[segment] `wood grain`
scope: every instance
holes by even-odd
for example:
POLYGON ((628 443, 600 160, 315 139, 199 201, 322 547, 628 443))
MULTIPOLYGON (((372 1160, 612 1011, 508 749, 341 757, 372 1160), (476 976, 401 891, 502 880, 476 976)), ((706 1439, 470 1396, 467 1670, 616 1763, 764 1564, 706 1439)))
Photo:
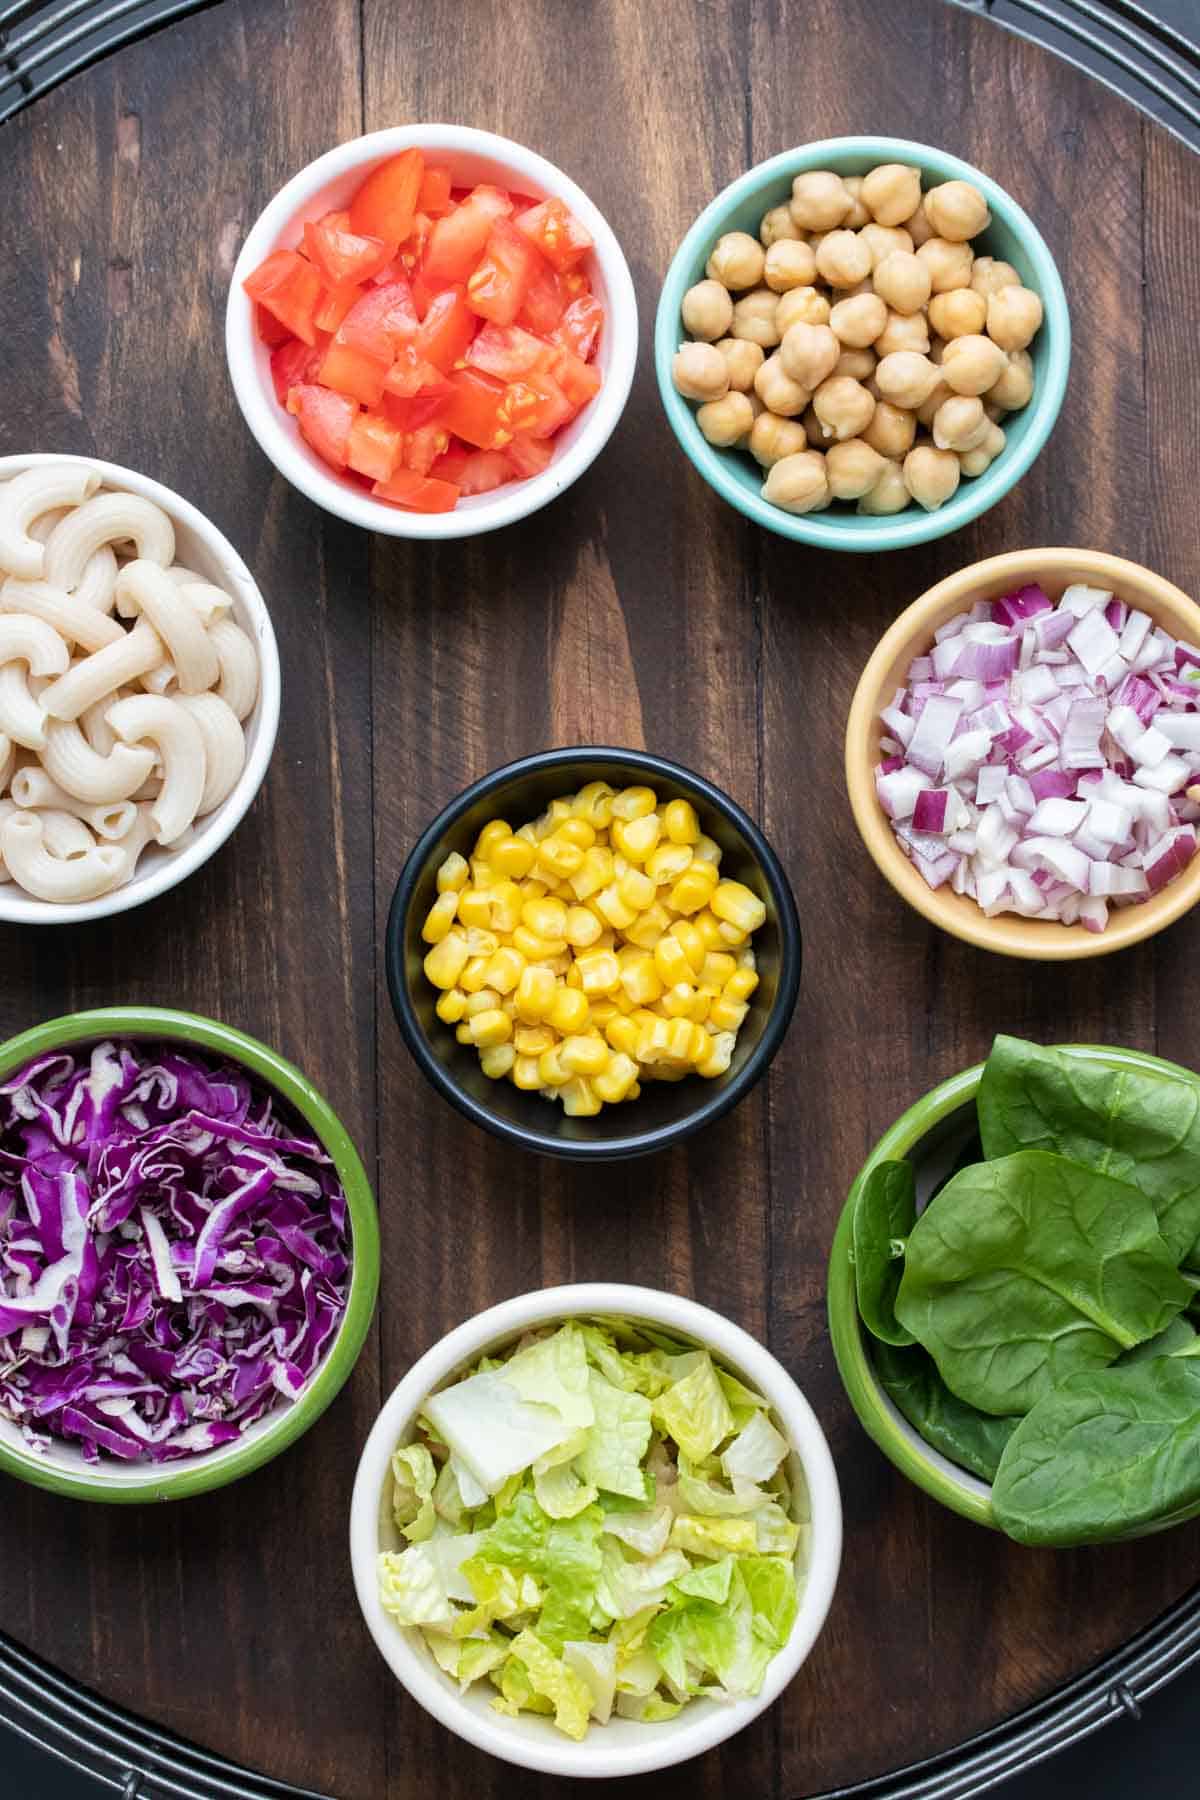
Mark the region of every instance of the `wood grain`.
POLYGON ((1193 1581, 1200 1533, 1191 1527, 1127 1548, 1073 1554, 1023 1553, 929 1504, 868 1445, 841 1393, 824 1324, 824 1262, 842 1196, 871 1142, 921 1091, 984 1053, 994 1031, 1132 1044, 1200 1065, 1200 1040, 1187 981, 1198 929, 1191 921, 1104 966, 1036 969, 987 957, 934 933, 899 904, 865 857, 841 797, 841 732, 856 677, 887 621, 937 577, 975 558, 1021 544, 1079 542, 1145 560, 1185 586, 1200 587, 1194 512, 1191 281, 1200 192, 1189 154, 1096 83, 943 1, 812 0, 697 7, 686 0, 580 0, 478 0, 229 0, 74 80, 3 129, 9 215, 36 234, 37 256, 6 259, 2 280, 13 353, 0 449, 91 450, 175 484, 227 529, 261 579, 285 658, 283 728, 268 784, 246 824, 205 871, 144 911, 85 931, 0 932, 0 1033, 78 1005, 150 998, 207 1011, 266 1038, 302 1063, 347 1122, 377 1177, 385 1250, 378 1330, 346 1393, 301 1445, 235 1490, 164 1512, 86 1509, 4 1482, 0 1497, 0 1624, 87 1683, 206 1745, 343 1800, 411 1800, 436 1781, 445 1800, 557 1791, 453 1740, 387 1679, 353 1606, 343 1541, 354 1459, 382 1394, 448 1326, 508 1294, 572 1279, 631 1279, 698 1296, 766 1339, 815 1401, 842 1473, 848 1539, 839 1595, 816 1652, 784 1699, 727 1749, 626 1793, 714 1800, 733 1789, 797 1800, 945 1748, 1050 1691, 1153 1617, 1193 1581), (473 777, 520 753, 569 742, 645 744, 709 774, 758 816, 790 868, 805 930, 805 981, 794 1027, 766 1083, 699 1143, 643 1163, 590 1172, 520 1156, 469 1128, 422 1084, 398 1039, 380 982, 376 949, 401 861, 431 813, 473 777), (1066 274, 1077 344, 1071 384, 1052 444, 1012 496, 958 538, 885 558, 833 558, 758 532, 712 496, 675 449, 654 391, 648 344, 659 284, 679 237, 711 195, 751 163, 803 140, 864 130, 925 137, 985 167, 1034 214, 1066 274), (491 539, 439 546, 370 539, 317 512, 275 477, 240 424, 225 375, 220 326, 229 269, 244 229, 276 186, 315 153, 362 130, 422 117, 482 124, 540 149, 589 191, 621 236, 638 285, 644 343, 622 427, 600 460, 555 506, 491 539))

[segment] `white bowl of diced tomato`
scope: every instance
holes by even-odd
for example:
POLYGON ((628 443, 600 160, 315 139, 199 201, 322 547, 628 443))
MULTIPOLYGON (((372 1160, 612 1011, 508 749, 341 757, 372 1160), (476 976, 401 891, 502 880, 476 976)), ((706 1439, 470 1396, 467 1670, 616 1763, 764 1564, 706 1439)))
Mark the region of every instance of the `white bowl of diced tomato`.
POLYGON ((492 530, 537 510, 571 484, 603 449, 625 406, 637 356, 637 308, 630 271, 610 226, 584 192, 541 155, 494 134, 456 125, 422 124, 379 131, 333 149, 298 172, 265 207, 245 240, 233 272, 226 317, 227 358, 236 398, 260 447, 283 476, 324 509, 370 530, 406 537, 450 538, 492 530))

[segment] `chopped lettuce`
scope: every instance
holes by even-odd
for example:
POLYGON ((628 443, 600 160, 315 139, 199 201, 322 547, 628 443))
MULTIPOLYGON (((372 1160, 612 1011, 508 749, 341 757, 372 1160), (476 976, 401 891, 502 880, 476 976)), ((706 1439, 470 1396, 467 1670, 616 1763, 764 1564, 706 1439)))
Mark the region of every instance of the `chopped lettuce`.
POLYGON ((704 1352, 693 1369, 661 1393, 654 1403, 654 1419, 692 1461, 698 1462, 713 1453, 734 1428, 734 1420, 710 1357, 704 1352))
POLYGON ((393 1512, 396 1525, 411 1542, 419 1542, 433 1535, 436 1520, 435 1502, 433 1498, 437 1476, 433 1459, 427 1447, 420 1443, 396 1449, 391 1460, 393 1479, 393 1512))

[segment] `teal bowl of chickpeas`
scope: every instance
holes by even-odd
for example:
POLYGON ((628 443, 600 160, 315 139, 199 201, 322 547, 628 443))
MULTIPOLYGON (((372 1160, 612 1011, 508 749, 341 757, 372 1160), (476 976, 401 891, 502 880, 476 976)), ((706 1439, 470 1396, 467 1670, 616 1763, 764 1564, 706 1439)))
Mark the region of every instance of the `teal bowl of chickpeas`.
POLYGON ((1017 202, 985 174, 938 149, 904 140, 863 136, 827 140, 793 149, 756 166, 717 196, 688 231, 668 270, 656 315, 655 360, 660 392, 672 430, 700 474, 726 501, 768 530, 821 547, 862 553, 898 549, 952 533, 997 504, 1017 483, 1045 445, 1061 408, 1070 363, 1070 319, 1061 277, 1044 239, 1017 202))

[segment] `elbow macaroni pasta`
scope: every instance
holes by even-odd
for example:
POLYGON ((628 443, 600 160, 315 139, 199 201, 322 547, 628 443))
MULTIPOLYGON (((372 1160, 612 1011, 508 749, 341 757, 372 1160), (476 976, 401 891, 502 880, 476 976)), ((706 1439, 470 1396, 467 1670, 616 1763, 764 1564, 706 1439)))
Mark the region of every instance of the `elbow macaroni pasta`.
POLYGON ((246 763, 243 723, 258 699, 259 667, 255 643, 232 619, 233 598, 204 575, 175 561, 175 529, 163 509, 138 496, 100 487, 99 476, 82 464, 50 464, 0 483, 0 883, 14 883, 38 899, 66 904, 94 899, 134 879, 143 852, 166 855, 190 840, 193 821, 206 818, 228 799, 246 763))

